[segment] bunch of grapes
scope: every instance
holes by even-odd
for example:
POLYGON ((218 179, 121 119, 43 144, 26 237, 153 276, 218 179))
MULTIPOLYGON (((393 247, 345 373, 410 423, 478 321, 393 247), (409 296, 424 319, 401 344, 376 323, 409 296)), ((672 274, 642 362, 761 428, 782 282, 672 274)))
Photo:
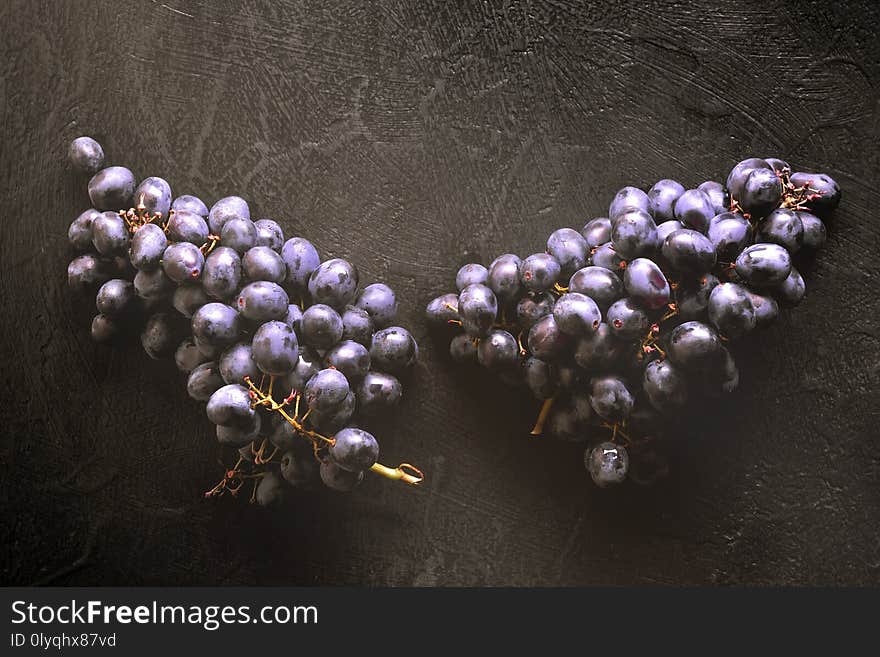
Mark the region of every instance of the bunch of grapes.
POLYGON ((550 234, 545 251, 522 258, 512 254, 501 255, 488 266, 467 263, 456 273, 457 293, 442 294, 427 305, 426 317, 433 326, 460 329, 448 345, 453 361, 478 364, 497 373, 505 383, 526 386, 542 404, 532 435, 548 433, 560 439, 587 443, 583 461, 594 482, 602 488, 628 479, 649 484, 668 471, 666 460, 656 447, 670 418, 682 416, 682 406, 698 403, 701 397, 732 392, 738 384, 738 369, 728 347, 731 342, 776 320, 780 307, 796 306, 805 295, 805 282, 797 267, 826 241, 825 221, 840 201, 840 187, 827 175, 793 171, 783 160, 751 158, 736 164, 724 185, 709 180, 688 191, 677 181, 662 179, 646 192, 630 185, 617 192, 605 217, 590 220, 580 231, 564 227, 550 234))
POLYGON ((380 464, 378 440, 362 427, 398 406, 402 396, 401 379, 418 359, 418 345, 409 330, 395 325, 398 303, 393 289, 379 282, 360 288, 358 270, 344 259, 321 260, 313 244, 298 236, 286 240, 280 225, 271 219, 251 220, 248 202, 235 195, 218 200, 210 209, 197 197, 186 195, 173 198, 170 186, 163 178, 149 177, 137 184, 131 170, 120 166, 104 167, 104 150, 92 138, 80 137, 70 144, 69 159, 76 169, 92 175, 87 187, 92 207, 73 220, 68 232, 70 244, 81 253, 68 266, 68 281, 73 290, 95 292, 96 313, 90 330, 95 341, 108 341, 124 326, 142 321, 141 344, 151 358, 172 357, 187 378, 187 394, 207 404, 207 417, 215 424, 218 443, 237 449, 237 462, 206 495, 236 494, 246 483, 253 482, 251 500, 267 506, 284 498, 288 484, 309 489, 321 482, 334 491, 351 491, 369 471, 414 485, 421 482, 422 472, 407 463, 393 469, 380 464))

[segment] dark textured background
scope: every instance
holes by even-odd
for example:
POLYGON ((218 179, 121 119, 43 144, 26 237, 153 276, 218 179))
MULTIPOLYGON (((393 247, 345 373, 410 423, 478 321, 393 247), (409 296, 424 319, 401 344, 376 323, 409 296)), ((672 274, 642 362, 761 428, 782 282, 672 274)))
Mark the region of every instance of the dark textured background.
POLYGON ((0 109, 2 113, 0 251, 0 401, 0 578, 3 583, 108 584, 286 583, 406 585, 707 584, 877 584, 880 580, 880 319, 877 206, 880 51, 877 2, 848 2, 576 3, 318 2, 3 2, 0 6, 0 109), (741 389, 723 406, 694 419, 668 482, 656 489, 597 490, 583 471, 578 450, 527 437, 536 408, 527 397, 457 373, 420 322, 424 302, 451 286, 457 266, 468 260, 541 250, 551 230, 603 214, 616 188, 672 176, 688 185, 723 176, 734 162, 751 154, 779 155, 801 168, 828 171, 845 189, 828 244, 809 274, 807 301, 740 351, 741 389), (65 166, 65 145, 80 133, 98 137, 112 162, 169 179, 176 193, 196 193, 209 202, 228 194, 243 194, 255 211, 314 241, 323 254, 350 258, 367 281, 385 280, 398 290, 407 324, 421 341, 423 357, 392 429, 380 437, 385 461, 413 460, 430 474, 421 491, 371 477, 354 496, 303 496, 283 515, 200 497, 222 472, 211 428, 171 363, 150 362, 136 344, 116 350, 90 344, 91 301, 74 298, 66 288, 67 225, 88 204, 84 183, 65 166))

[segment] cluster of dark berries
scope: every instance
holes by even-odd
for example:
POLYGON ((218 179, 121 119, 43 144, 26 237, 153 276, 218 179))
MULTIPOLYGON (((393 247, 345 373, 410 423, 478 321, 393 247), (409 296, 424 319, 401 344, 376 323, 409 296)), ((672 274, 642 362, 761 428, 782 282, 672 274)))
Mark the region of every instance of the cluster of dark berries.
POLYGON ((660 180, 648 192, 627 186, 614 195, 607 217, 590 220, 580 231, 563 227, 550 235, 545 250, 522 259, 512 253, 499 256, 488 266, 467 263, 456 274, 457 293, 442 294, 427 305, 426 317, 434 326, 461 327, 448 346, 454 361, 481 364, 512 385, 525 385, 542 404, 533 435, 545 432, 562 439, 587 443, 584 463, 595 483, 603 487, 628 479, 648 484, 667 471, 666 460, 656 447, 667 419, 703 396, 732 392, 740 377, 727 343, 774 321, 781 307, 793 307, 805 297, 805 283, 795 264, 814 253, 826 240, 825 221, 840 201, 840 188, 828 175, 795 172, 782 160, 751 158, 736 164, 724 185, 709 180, 690 190, 674 180, 660 180))
POLYGON ((333 490, 351 491, 369 471, 409 483, 419 483, 423 474, 408 463, 392 469, 378 463, 379 446, 375 437, 362 427, 397 406, 402 396, 401 377, 414 365, 419 351, 411 332, 395 325, 398 303, 392 288, 378 282, 359 289, 358 269, 343 259, 321 260, 313 244, 299 236, 286 240, 280 225, 271 219, 251 220, 248 202, 235 195, 218 200, 210 209, 197 197, 186 195, 173 198, 170 185, 163 178, 149 177, 138 183, 129 169, 119 166, 104 167, 104 151, 95 140, 83 136, 70 144, 69 159, 76 169, 92 175, 87 190, 92 205, 69 225, 69 242, 80 253, 68 266, 68 282, 75 291, 95 293, 97 313, 92 322, 91 335, 97 342, 111 339, 123 325, 141 324, 141 344, 150 358, 173 357, 179 369, 188 376, 187 391, 192 398, 207 403, 207 416, 215 425, 219 443, 238 449, 238 462, 207 495, 234 494, 248 481, 255 482, 251 499, 265 506, 283 498, 288 484, 309 488, 321 482, 333 490))

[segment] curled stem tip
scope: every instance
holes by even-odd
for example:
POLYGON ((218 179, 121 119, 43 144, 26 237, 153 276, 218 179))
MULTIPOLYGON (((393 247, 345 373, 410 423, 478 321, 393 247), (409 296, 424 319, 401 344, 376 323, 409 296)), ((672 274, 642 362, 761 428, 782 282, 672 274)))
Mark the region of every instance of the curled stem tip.
POLYGON ((420 485, 424 479, 424 473, 413 465, 406 463, 402 463, 396 468, 392 468, 383 465, 377 462, 372 465, 370 469, 373 472, 389 479, 402 481, 410 485, 420 485))

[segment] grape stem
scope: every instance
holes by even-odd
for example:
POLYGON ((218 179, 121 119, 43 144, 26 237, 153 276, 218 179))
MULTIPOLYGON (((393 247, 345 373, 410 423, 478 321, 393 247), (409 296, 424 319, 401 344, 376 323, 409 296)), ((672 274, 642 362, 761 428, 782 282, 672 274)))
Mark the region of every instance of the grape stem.
MULTIPOLYGON (((275 377, 270 375, 268 389, 265 393, 262 388, 263 380, 260 387, 256 386, 249 377, 245 377, 244 381, 248 388, 252 399, 254 399, 253 407, 264 406, 270 411, 278 412, 294 429, 298 434, 312 441, 316 454, 321 447, 328 447, 335 444, 334 438, 325 436, 306 427, 301 423, 310 415, 311 409, 304 414, 301 421, 299 415, 299 409, 301 394, 294 390, 280 403, 275 401, 271 395, 275 377), (290 415, 285 409, 291 403, 295 403, 294 415, 290 415)), ((393 480, 399 480, 411 485, 419 485, 424 479, 424 473, 413 465, 404 462, 394 469, 379 463, 375 463, 369 468, 372 472, 393 480)), ((266 445, 265 440, 258 453, 261 460, 263 451, 266 445)), ((255 452, 255 464, 258 456, 255 452)), ((269 457, 264 463, 273 457, 269 457)))
POLYGON ((546 422, 555 399, 556 398, 552 397, 543 401, 538 417, 534 426, 530 433, 532 436, 538 436, 542 434, 544 425, 546 422))

